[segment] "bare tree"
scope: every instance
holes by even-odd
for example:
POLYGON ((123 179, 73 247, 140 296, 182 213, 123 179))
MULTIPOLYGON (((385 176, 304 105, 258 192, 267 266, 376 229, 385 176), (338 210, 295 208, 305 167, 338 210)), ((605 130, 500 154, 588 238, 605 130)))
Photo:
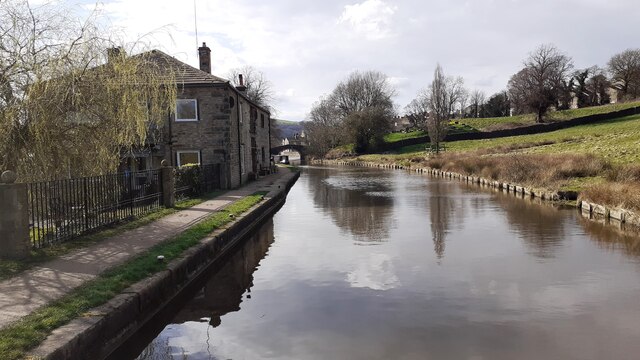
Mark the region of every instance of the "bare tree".
POLYGON ((246 86, 246 95, 250 100, 274 113, 275 109, 273 106, 273 102, 275 97, 272 84, 265 76, 262 71, 258 70, 251 66, 248 65, 230 70, 227 75, 234 86, 240 85, 239 80, 239 75, 243 75, 243 85, 246 86))
POLYGON ((483 91, 476 89, 471 94, 470 103, 472 110, 471 118, 472 117, 477 118, 481 116, 482 108, 485 102, 485 94, 483 91))
POLYGON ((448 77, 444 80, 447 82, 446 88, 447 86, 449 93, 448 106, 450 115, 454 115, 456 109, 456 105, 458 105, 467 92, 464 86, 464 79, 461 77, 448 77))
POLYGON ((345 143, 345 133, 342 120, 339 115, 334 103, 328 98, 324 98, 314 104, 306 122, 304 124, 305 133, 310 140, 309 146, 311 154, 323 155, 333 148, 345 143))
POLYGON ((471 95, 468 90, 463 88, 459 95, 458 104, 459 104, 460 112, 460 117, 464 118, 465 116, 465 110, 469 101, 471 97, 471 95))
POLYGON ((448 129, 451 112, 451 101, 452 93, 456 90, 451 87, 452 82, 447 80, 439 63, 434 72, 434 78, 426 93, 428 101, 429 115, 427 123, 428 134, 432 145, 435 145, 436 152, 439 153, 440 144, 444 139, 448 129))
POLYGON ((356 152, 363 152, 373 150, 383 142, 383 136, 389 131, 390 120, 395 114, 392 98, 396 92, 390 84, 386 75, 378 71, 371 71, 361 72, 357 71, 350 74, 346 80, 339 83, 331 94, 330 98, 344 124, 350 139, 355 145, 356 152))
POLYGON ((611 78, 612 85, 619 93, 618 100, 630 99, 640 97, 640 49, 629 49, 613 56, 608 63, 608 68, 611 78))
MULTIPOLYGON (((127 56, 123 48, 112 50, 110 60, 104 50, 109 48, 116 49, 117 43, 101 36, 107 32, 99 27, 100 20, 93 14, 81 23, 69 16, 72 12, 58 4, 29 5, 28 1, 3 1, 0 12, 0 169, 16 169, 22 181, 40 180, 105 173, 117 169, 122 152, 144 144, 150 128, 162 126, 168 113, 173 111, 177 91, 173 74, 157 66, 144 55, 127 56)), ((129 51, 140 48, 130 43, 129 51)))
POLYGON ((423 91, 404 108, 405 116, 409 119, 413 126, 417 128, 422 130, 426 130, 426 127, 428 115, 428 103, 427 98, 423 91))
POLYGON ((508 87, 509 94, 517 110, 521 112, 526 111, 530 111, 536 113, 536 122, 543 122, 543 118, 550 107, 556 105, 561 97, 568 81, 569 74, 573 66, 572 61, 569 57, 563 54, 556 48, 552 45, 542 45, 529 55, 529 58, 524 62, 525 67, 510 79, 508 87))
POLYGON ((350 142, 354 144, 356 152, 362 152, 372 150, 383 142, 383 136, 389 131, 390 121, 396 113, 392 99, 396 92, 390 84, 386 75, 377 71, 371 71, 361 72, 357 71, 352 73, 343 81, 339 83, 329 96, 315 104, 309 116, 309 123, 305 124, 312 146, 322 152, 332 147, 350 142))

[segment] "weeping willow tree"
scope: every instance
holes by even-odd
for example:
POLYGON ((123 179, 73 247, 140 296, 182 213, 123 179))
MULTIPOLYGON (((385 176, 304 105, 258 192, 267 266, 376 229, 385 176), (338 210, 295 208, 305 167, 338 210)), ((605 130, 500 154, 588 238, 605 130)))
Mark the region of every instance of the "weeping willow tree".
POLYGON ((116 171, 122 155, 144 145, 154 129, 160 128, 175 106, 176 92, 175 78, 171 71, 150 59, 148 53, 128 57, 126 52, 144 50, 140 42, 119 47, 100 26, 95 12, 81 22, 67 9, 47 4, 36 7, 30 7, 27 1, 3 1, 0 10, 0 113, 0 171, 7 169, 16 171, 21 181, 45 180, 101 174, 116 171))

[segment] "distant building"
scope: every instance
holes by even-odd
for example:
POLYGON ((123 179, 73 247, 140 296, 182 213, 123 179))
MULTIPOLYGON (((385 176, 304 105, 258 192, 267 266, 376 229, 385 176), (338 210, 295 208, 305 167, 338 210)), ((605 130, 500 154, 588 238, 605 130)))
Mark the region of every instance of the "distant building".
POLYGON ((408 117, 409 116, 396 116, 391 119, 390 125, 392 133, 393 132, 399 132, 408 131, 412 129, 413 128, 413 124, 408 117))

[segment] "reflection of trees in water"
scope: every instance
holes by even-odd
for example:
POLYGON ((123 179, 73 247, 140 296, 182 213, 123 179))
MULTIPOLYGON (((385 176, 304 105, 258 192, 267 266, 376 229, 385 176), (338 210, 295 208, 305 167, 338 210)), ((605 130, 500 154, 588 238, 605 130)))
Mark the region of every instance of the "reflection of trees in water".
MULTIPOLYGON (((210 318, 209 324, 213 327, 221 325, 221 317, 230 312, 238 311, 245 291, 249 292, 253 282, 253 274, 266 254, 274 240, 273 233, 273 223, 271 219, 258 230, 256 234, 244 242, 226 261, 223 266, 210 277, 205 285, 192 300, 179 311, 171 322, 175 324, 191 321, 200 321, 204 318, 210 318)), ((180 349, 182 354, 174 355, 175 349, 168 344, 168 338, 161 335, 153 340, 137 358, 139 360, 187 359, 184 349, 180 349)))
POLYGON ((549 205, 538 204, 530 200, 518 198, 512 195, 502 194, 497 194, 495 201, 505 210, 505 214, 509 225, 519 234, 524 241, 533 251, 533 255, 540 258, 551 258, 562 243, 565 235, 564 220, 557 208, 549 205))
POLYGON ((640 234, 636 231, 627 231, 615 227, 615 225, 606 224, 599 222, 593 221, 587 218, 580 217, 579 223, 582 225, 585 231, 598 246, 604 249, 611 250, 621 250, 627 255, 637 257, 635 256, 640 256, 640 234))
POLYGON ((392 220, 393 200, 392 174, 387 172, 359 171, 350 171, 330 169, 312 169, 313 173, 309 178, 309 189, 316 205, 330 215, 335 224, 341 228, 349 231, 358 241, 369 242, 378 242, 387 240, 392 220))
POLYGON ((450 229, 453 218, 456 211, 463 211, 462 203, 459 202, 456 210, 456 200, 452 197, 452 190, 450 184, 437 180, 429 182, 428 186, 429 196, 429 212, 431 227, 432 238, 434 245, 434 251, 438 259, 444 258, 446 236, 450 229))

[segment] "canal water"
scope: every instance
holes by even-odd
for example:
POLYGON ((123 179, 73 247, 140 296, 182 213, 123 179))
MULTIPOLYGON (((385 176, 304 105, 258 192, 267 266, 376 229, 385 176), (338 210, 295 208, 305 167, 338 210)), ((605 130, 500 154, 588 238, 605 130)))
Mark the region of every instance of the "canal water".
POLYGON ((574 210, 563 210, 459 182, 403 172, 361 168, 307 168, 291 191, 283 208, 253 238, 249 239, 186 305, 173 313, 164 328, 136 358, 141 359, 572 359, 638 359, 640 354, 640 238, 623 234, 613 227, 587 221, 574 210))

